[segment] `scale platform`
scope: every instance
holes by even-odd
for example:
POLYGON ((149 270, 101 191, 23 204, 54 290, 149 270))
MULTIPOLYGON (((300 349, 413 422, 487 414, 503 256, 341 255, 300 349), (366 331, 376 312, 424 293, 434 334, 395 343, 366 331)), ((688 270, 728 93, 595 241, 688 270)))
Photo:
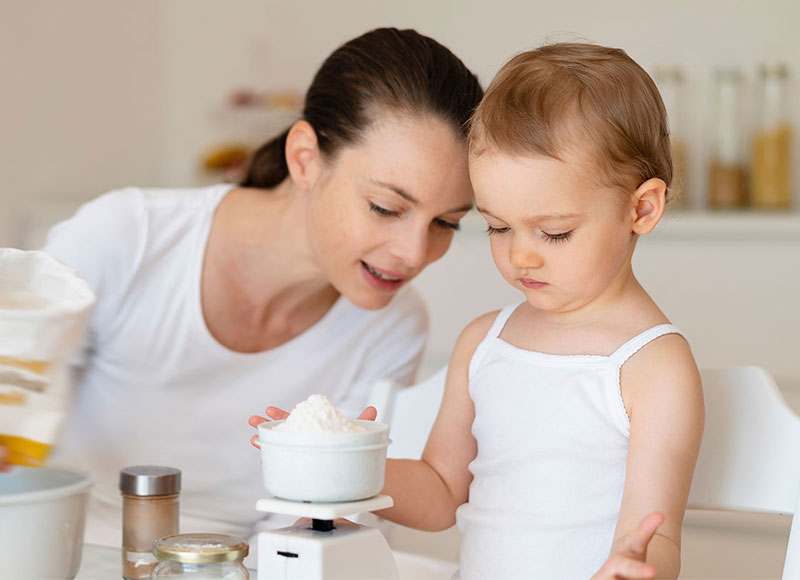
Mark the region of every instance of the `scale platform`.
POLYGON ((393 499, 387 495, 380 494, 371 498, 349 502, 343 502, 321 503, 292 501, 275 497, 263 498, 257 501, 256 507, 258 511, 324 520, 331 520, 366 512, 389 508, 393 506, 393 499))

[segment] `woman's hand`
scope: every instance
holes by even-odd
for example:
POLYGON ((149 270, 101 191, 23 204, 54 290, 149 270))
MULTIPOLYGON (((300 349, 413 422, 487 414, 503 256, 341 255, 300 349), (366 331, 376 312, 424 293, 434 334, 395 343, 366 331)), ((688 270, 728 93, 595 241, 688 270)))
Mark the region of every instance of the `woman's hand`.
POLYGON ((624 536, 620 537, 613 547, 609 558, 599 571, 593 576, 591 580, 608 580, 654 578, 657 570, 651 565, 646 563, 646 556, 647 548, 655 533, 664 520, 663 514, 655 512, 645 517, 635 530, 624 536))
POLYGON ((0 473, 10 472, 12 466, 7 462, 9 454, 7 450, 4 446, 0 445, 0 473))
MULTIPOLYGON (((266 408, 265 417, 254 415, 249 418, 248 423, 255 428, 260 424, 272 420, 282 420, 288 417, 289 413, 277 407, 270 406, 266 408)), ((357 419, 374 421, 377 416, 377 411, 375 407, 367 406, 357 419)), ((258 434, 251 436, 250 442, 255 448, 260 448, 257 441, 258 434)))

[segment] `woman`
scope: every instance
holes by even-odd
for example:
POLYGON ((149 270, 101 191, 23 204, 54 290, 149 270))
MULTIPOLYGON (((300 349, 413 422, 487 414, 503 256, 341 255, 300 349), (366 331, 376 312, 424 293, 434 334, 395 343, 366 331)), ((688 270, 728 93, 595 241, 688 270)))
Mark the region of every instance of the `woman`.
POLYGON ((77 270, 98 296, 80 358, 80 375, 74 409, 52 462, 90 470, 98 480, 92 495, 86 541, 118 544, 120 524, 118 470, 136 464, 172 465, 183 470, 182 532, 197 528, 247 536, 260 516, 253 504, 263 493, 259 461, 248 446, 243 418, 268 402, 288 407, 314 393, 325 393, 337 407, 354 416, 364 406, 370 385, 381 377, 411 383, 425 342, 426 316, 420 299, 407 285, 424 267, 444 255, 460 220, 472 205, 465 143, 468 118, 483 94, 476 78, 447 48, 411 30, 376 29, 343 45, 324 61, 307 93, 302 119, 256 152, 242 184, 182 190, 124 189, 107 194, 83 206, 74 217, 52 228, 45 250, 77 270))

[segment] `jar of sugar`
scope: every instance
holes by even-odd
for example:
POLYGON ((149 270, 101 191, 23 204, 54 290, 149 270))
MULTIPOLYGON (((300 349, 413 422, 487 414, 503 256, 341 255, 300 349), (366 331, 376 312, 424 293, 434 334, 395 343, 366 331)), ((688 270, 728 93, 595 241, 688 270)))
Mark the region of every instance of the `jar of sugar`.
POLYGON ((243 559, 248 555, 249 547, 244 540, 235 536, 211 533, 189 533, 168 536, 161 538, 154 543, 153 552, 158 562, 150 578, 160 580, 171 579, 194 580, 249 580, 249 573, 243 564, 243 559))

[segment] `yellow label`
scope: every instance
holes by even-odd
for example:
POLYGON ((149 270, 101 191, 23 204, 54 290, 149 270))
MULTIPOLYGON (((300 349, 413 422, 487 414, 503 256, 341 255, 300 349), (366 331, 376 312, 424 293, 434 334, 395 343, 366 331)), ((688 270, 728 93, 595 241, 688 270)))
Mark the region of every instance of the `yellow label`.
POLYGON ((0 392, 0 405, 15 406, 21 406, 27 404, 28 397, 26 393, 22 391, 16 390, 17 391, 4 392, 0 392))
POLYGON ((7 463, 37 467, 41 467, 44 463, 51 449, 51 445, 25 438, 16 436, 0 434, 0 445, 6 447, 8 452, 7 463))
POLYGON ((45 375, 47 372, 49 367, 49 363, 45 361, 22 360, 4 356, 0 356, 0 366, 4 366, 22 369, 38 375, 45 375))

